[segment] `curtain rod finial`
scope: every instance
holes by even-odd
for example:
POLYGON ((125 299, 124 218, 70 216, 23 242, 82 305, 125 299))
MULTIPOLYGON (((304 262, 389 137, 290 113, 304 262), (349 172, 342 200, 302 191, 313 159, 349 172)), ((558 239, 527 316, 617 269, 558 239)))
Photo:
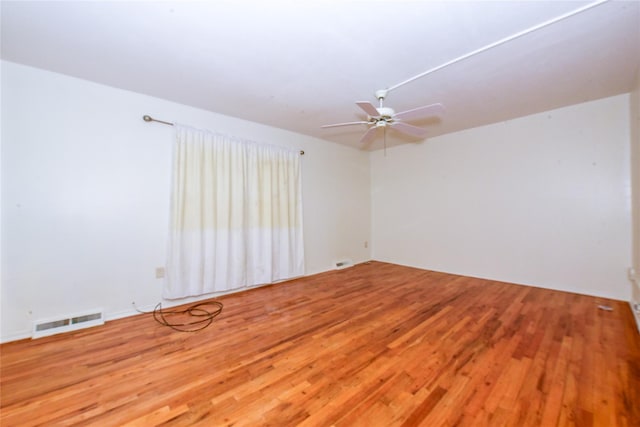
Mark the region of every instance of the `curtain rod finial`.
POLYGON ((153 119, 148 115, 144 115, 143 118, 144 121, 149 122, 153 121, 153 119))

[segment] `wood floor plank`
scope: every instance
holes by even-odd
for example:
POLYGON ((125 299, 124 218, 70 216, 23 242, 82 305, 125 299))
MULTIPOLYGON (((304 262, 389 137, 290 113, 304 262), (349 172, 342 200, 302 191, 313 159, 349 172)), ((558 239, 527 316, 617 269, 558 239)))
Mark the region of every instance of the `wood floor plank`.
POLYGON ((89 426, 408 426, 640 426, 640 338, 628 305, 624 302, 447 274, 372 261, 349 268, 219 297, 225 308, 210 327, 196 333, 180 333, 155 323, 149 314, 109 322, 102 326, 46 338, 7 343, 0 346, 0 426, 76 425, 89 426), (600 304, 612 306, 613 311, 598 310, 600 304))

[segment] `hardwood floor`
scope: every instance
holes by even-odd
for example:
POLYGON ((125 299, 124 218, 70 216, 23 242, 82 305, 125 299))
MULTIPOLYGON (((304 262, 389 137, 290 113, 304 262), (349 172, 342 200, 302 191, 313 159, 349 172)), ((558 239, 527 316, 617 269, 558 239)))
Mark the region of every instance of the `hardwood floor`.
POLYGON ((640 426, 640 339, 628 303, 373 262, 218 298, 225 307, 210 327, 196 333, 179 333, 155 323, 150 314, 131 317, 86 330, 30 341, 11 342, 1 346, 1 425, 5 427, 46 425, 145 426, 334 426, 640 426), (612 305, 613 311, 599 310, 598 304, 612 305))

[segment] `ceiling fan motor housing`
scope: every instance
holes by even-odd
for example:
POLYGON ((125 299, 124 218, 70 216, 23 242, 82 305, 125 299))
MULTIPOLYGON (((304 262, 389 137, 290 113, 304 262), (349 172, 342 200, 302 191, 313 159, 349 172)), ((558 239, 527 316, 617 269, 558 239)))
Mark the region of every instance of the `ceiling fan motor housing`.
POLYGON ((392 108, 386 107, 378 107, 377 110, 379 114, 382 118, 391 118, 394 116, 395 112, 392 108))

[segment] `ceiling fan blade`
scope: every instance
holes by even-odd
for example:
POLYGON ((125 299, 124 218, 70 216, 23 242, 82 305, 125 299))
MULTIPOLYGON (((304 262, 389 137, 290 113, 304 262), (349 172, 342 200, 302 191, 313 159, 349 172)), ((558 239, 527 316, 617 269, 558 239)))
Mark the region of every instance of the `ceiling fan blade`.
POLYGON ((355 103, 370 116, 373 117, 378 117, 379 115, 378 111, 374 105, 367 101, 359 101, 355 103))
POLYGON ((413 136, 419 137, 423 137, 427 135, 428 131, 425 129, 405 123, 401 122, 393 122, 390 126, 394 129, 406 134, 413 136))
POLYGON ((321 128, 329 128, 333 127, 346 126, 360 124, 367 124, 370 122, 364 121, 353 121, 355 122, 336 123, 337 124, 322 125, 321 128))
POLYGON ((368 129, 359 142, 363 145, 368 145, 376 136, 378 130, 378 126, 372 126, 372 127, 368 129))
POLYGON ((392 117, 396 120, 409 120, 427 117, 435 116, 439 116, 443 114, 445 110, 443 104, 437 103, 412 109, 397 113, 392 117))

